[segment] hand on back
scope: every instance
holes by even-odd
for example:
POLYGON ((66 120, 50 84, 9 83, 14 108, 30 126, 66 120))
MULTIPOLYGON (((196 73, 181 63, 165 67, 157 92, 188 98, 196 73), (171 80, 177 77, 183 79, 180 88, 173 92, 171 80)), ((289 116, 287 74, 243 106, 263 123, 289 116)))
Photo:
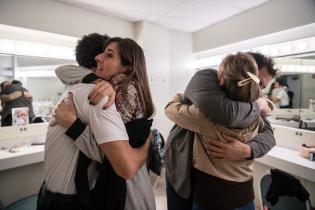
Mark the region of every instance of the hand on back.
POLYGON ((72 93, 69 93, 67 97, 66 97, 60 102, 55 110, 55 114, 54 115, 55 121, 53 125, 57 124, 63 127, 68 128, 70 127, 77 118, 77 115, 75 106, 73 101, 73 97, 72 93))
POLYGON ((266 116, 271 113, 274 109, 274 105, 273 102, 268 99, 264 98, 260 98, 257 100, 256 101, 260 109, 261 114, 262 116, 266 116))
POLYGON ((95 105, 98 104, 106 95, 109 98, 107 102, 102 108, 105 109, 109 108, 115 101, 116 92, 115 91, 110 83, 104 80, 100 80, 92 90, 89 95, 89 99, 91 103, 91 104, 95 105))
POLYGON ((207 152, 210 157, 214 159, 225 159, 231 161, 243 160, 251 157, 251 150, 250 146, 244 143, 233 137, 223 134, 223 136, 226 141, 227 142, 222 142, 217 140, 209 139, 208 138, 208 143, 206 146, 207 152))

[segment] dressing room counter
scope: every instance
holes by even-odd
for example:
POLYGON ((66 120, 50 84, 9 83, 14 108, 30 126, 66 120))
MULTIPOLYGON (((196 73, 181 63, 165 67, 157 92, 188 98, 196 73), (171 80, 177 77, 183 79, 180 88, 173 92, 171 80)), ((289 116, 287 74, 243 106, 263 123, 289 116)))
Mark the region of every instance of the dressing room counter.
POLYGON ((0 151, 0 171, 26 165, 35 163, 40 162, 44 160, 44 145, 38 145, 34 146, 25 146, 3 150, 0 151))
POLYGON ((315 203, 315 161, 312 161, 299 155, 299 150, 302 144, 310 145, 315 145, 315 132, 307 130, 295 128, 272 124, 273 129, 276 142, 276 146, 269 151, 266 155, 260 158, 255 159, 254 164, 254 186, 256 198, 255 202, 257 206, 261 206, 260 192, 259 191, 260 187, 259 187, 261 178, 273 168, 277 168, 281 170, 285 171, 293 175, 299 179, 306 189, 310 194, 311 203, 315 203))
POLYGON ((32 124, 25 126, 20 126, 4 127, 0 129, 0 171, 31 164, 41 162, 44 160, 44 145, 48 124, 49 123, 39 123, 37 124, 32 124))
POLYGON ((310 181, 315 182, 315 161, 311 161, 307 159, 300 156, 299 155, 299 151, 286 148, 279 146, 275 146, 272 150, 268 152, 268 154, 261 158, 256 159, 257 162, 277 168, 310 181))

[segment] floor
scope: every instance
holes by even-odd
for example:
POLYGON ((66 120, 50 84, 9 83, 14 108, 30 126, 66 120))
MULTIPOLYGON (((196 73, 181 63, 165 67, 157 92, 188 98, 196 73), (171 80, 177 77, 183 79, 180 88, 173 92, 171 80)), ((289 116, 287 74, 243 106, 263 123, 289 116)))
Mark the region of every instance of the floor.
POLYGON ((156 201, 156 210, 167 210, 166 197, 166 191, 165 187, 166 187, 165 181, 165 177, 164 170, 162 170, 161 175, 162 176, 158 176, 160 177, 153 175, 155 174, 150 174, 151 179, 153 183, 153 187, 156 201))

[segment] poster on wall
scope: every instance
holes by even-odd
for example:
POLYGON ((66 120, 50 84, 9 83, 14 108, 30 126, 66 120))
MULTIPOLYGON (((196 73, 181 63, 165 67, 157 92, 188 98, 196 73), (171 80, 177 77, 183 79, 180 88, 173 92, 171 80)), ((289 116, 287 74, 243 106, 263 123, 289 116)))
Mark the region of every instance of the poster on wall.
POLYGON ((12 126, 21 126, 29 124, 29 116, 28 112, 29 108, 27 107, 21 107, 17 108, 13 108, 12 111, 12 126))

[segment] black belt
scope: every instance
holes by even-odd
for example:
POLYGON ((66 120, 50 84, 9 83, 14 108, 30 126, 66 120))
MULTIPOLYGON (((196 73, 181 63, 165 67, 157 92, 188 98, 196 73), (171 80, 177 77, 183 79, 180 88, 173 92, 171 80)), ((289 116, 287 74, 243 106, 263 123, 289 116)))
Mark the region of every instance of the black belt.
POLYGON ((43 183, 40 189, 40 191, 38 197, 38 209, 48 209, 52 207, 58 207, 58 206, 62 207, 69 206, 73 206, 74 208, 78 207, 79 209, 79 204, 78 199, 76 194, 72 195, 57 193, 52 192, 48 190, 45 184, 46 183, 43 183))

